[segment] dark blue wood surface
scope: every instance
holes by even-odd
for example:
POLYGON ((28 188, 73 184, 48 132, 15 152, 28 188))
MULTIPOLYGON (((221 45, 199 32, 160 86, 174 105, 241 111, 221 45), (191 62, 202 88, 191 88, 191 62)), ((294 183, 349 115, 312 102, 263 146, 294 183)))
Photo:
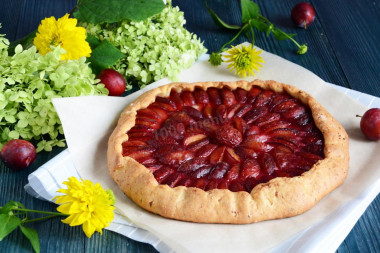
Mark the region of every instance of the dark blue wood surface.
MULTIPOLYGON (((263 14, 277 26, 291 33, 297 32, 297 41, 308 44, 309 50, 307 54, 300 56, 295 53, 296 49, 290 41, 276 41, 272 37, 266 38, 264 34, 256 32, 256 44, 265 50, 276 54, 308 69, 328 82, 380 97, 380 0, 370 0, 351 1, 343 0, 320 0, 308 1, 315 7, 317 15, 315 22, 306 30, 295 28, 290 19, 290 11, 298 0, 257 1, 263 14)), ((156 252, 152 246, 134 241, 109 231, 104 231, 103 237, 96 233, 91 239, 87 239, 79 227, 71 228, 57 220, 53 220, 31 225, 39 232, 42 252, 156 252)), ((0 18, 3 28, 0 32, 12 41, 20 38, 35 30, 43 18, 53 16, 58 18, 69 12, 75 6, 76 0, 1 0, 0 18)), ((32 198, 22 188, 27 182, 27 175, 63 150, 58 148, 50 152, 40 153, 33 166, 25 171, 14 173, 0 164, 0 206, 12 199, 23 203, 30 208, 52 211, 57 207, 52 204, 32 198)), ((206 10, 203 0, 181 1, 173 1, 173 5, 178 5, 185 14, 187 29, 195 33, 202 39, 209 52, 216 51, 226 42, 233 37, 234 33, 221 29, 215 25, 206 10)), ((378 196, 363 215, 339 248, 337 252, 380 252, 380 197, 378 196)), ((227 23, 240 24, 240 12, 239 1, 209 0, 209 6, 227 23)), ((0 252, 29 252, 33 249, 19 230, 0 242, 0 252)), ((241 37, 234 44, 242 43, 246 39, 241 37)))

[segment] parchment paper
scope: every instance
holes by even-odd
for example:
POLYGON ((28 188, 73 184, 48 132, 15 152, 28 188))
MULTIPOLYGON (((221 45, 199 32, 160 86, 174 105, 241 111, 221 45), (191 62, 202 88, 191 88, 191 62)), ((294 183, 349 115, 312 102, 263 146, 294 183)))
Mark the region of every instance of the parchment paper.
MULTIPOLYGON (((328 85, 321 79, 309 71, 299 66, 267 52, 263 51, 262 55, 265 61, 264 66, 256 76, 247 80, 259 79, 266 80, 274 80, 293 85, 311 94, 343 125, 350 137, 350 171, 344 184, 326 197, 308 212, 295 217, 246 225, 200 224, 171 220, 150 213, 137 206, 124 195, 110 177, 106 165, 106 153, 108 137, 115 126, 119 114, 125 107, 129 103, 145 91, 171 82, 164 79, 150 85, 144 89, 125 98, 115 97, 82 97, 54 99, 53 102, 61 120, 72 159, 81 177, 96 182, 100 182, 104 187, 113 189, 117 200, 116 207, 130 222, 153 233, 177 252, 261 252, 269 250, 284 241, 325 219, 334 211, 344 207, 345 203, 359 197, 367 189, 376 182, 380 175, 379 165, 380 161, 379 153, 380 143, 367 141, 363 136, 359 128, 360 119, 355 117, 356 114, 362 114, 368 109, 352 99, 328 85)), ((206 59, 196 63, 189 69, 182 72, 179 79, 184 82, 209 81, 232 81, 241 79, 226 70, 226 64, 216 68, 211 66, 206 59)))

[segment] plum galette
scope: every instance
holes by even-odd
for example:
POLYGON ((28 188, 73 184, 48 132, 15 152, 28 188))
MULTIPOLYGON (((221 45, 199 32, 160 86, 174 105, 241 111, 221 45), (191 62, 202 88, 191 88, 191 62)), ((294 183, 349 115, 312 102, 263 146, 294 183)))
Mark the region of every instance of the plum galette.
POLYGON ((349 156, 348 151, 348 136, 343 128, 312 96, 292 86, 272 81, 256 81, 183 83, 173 83, 146 92, 125 108, 121 115, 117 126, 109 139, 108 148, 108 167, 111 176, 125 194, 138 205, 147 210, 168 218, 195 222, 216 223, 248 223, 295 216, 308 210, 327 194, 343 183, 348 171, 349 156))

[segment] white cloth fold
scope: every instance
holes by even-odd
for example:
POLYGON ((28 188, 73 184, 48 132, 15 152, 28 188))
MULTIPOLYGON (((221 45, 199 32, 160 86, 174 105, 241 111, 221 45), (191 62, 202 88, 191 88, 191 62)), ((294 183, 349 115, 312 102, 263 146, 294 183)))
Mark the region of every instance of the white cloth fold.
MULTIPOLYGON (((270 79, 294 85, 310 93, 329 110, 331 114, 341 122, 350 136, 350 171, 345 183, 326 197, 311 210, 301 215, 291 218, 245 225, 199 224, 169 220, 142 210, 122 194, 107 173, 105 158, 106 143, 121 110, 143 92, 170 82, 164 79, 150 85, 144 89, 124 98, 106 97, 82 97, 54 99, 53 102, 62 122, 68 145, 67 149, 32 173, 25 188, 32 196, 50 201, 67 178, 71 176, 80 177, 99 182, 105 187, 113 190, 116 196, 118 213, 108 229, 116 232, 135 240, 152 244, 159 252, 207 252, 211 250, 223 252, 237 251, 242 252, 315 252, 331 252, 335 251, 367 207, 380 191, 379 171, 380 157, 376 156, 380 143, 366 141, 361 134, 355 114, 363 114, 368 107, 380 107, 380 99, 375 97, 326 83, 315 75, 301 67, 272 54, 263 51, 262 55, 265 61, 264 67, 254 78, 266 80, 270 79)), ((204 81, 233 81, 238 79, 226 70, 226 65, 216 68, 207 63, 208 56, 206 55, 189 69, 182 72, 178 80, 187 82, 204 81)))

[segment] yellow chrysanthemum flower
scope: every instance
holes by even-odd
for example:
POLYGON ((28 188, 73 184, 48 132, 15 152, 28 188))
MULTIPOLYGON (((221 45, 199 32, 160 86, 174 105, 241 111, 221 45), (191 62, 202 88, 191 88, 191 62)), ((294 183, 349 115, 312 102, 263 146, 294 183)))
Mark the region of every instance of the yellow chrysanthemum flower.
POLYGON ((108 226, 110 222, 114 219, 114 206, 115 199, 111 190, 104 190, 99 183, 94 184, 88 180, 82 180, 80 181, 74 177, 70 177, 69 180, 64 182, 68 189, 61 189, 57 191, 65 195, 55 197, 53 200, 62 205, 56 209, 60 212, 70 216, 61 221, 68 224, 71 226, 83 225, 83 231, 85 232, 86 236, 90 238, 95 231, 102 233, 102 229, 108 226))
POLYGON ((52 51, 51 46, 59 46, 67 52, 61 56, 61 60, 67 60, 78 59, 84 56, 89 57, 91 53, 91 49, 88 42, 86 40, 86 29, 82 27, 77 27, 77 19, 73 18, 69 18, 69 13, 57 20, 56 21, 55 17, 46 18, 42 20, 35 37, 33 43, 36 47, 40 54, 44 55, 49 52, 52 51))
POLYGON ((258 51, 250 44, 249 46, 241 45, 241 48, 232 46, 233 47, 226 51, 227 54, 223 56, 227 59, 226 62, 230 64, 226 67, 233 71, 241 77, 243 76, 246 77, 250 75, 255 75, 254 70, 259 71, 259 67, 263 66, 259 63, 264 63, 263 59, 260 55, 262 50, 258 51))

